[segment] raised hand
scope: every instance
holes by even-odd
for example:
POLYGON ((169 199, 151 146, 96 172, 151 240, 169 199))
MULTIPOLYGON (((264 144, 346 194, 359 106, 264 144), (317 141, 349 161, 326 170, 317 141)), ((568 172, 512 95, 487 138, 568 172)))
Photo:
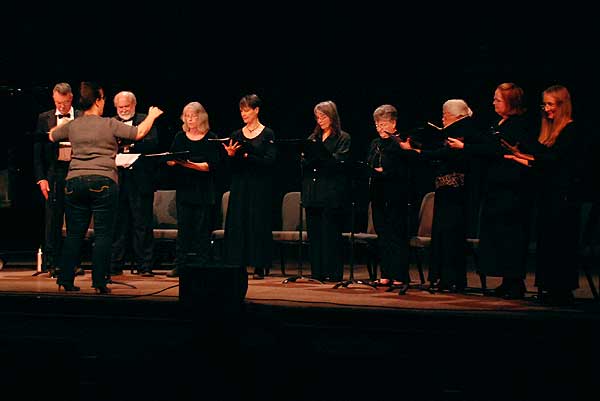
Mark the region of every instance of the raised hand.
POLYGON ((231 141, 231 138, 228 145, 224 143, 223 145, 229 157, 231 157, 235 156, 236 153, 239 148, 241 148, 241 145, 236 141, 234 144, 232 139, 231 141))

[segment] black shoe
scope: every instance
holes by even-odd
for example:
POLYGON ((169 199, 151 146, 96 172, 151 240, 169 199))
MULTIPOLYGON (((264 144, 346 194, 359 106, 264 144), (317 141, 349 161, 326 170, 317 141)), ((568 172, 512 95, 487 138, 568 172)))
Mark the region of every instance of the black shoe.
POLYGON ((525 285, 522 280, 515 280, 505 287, 505 292, 502 297, 509 300, 523 299, 525 295, 526 289, 525 285))
POLYGON ((140 275, 143 277, 154 277, 154 274, 151 269, 144 269, 140 271, 140 275))
POLYGON ((261 268, 255 268, 254 274, 253 275, 253 279, 257 279, 258 280, 264 279, 264 270, 261 268))
POLYGON ((105 285, 104 286, 100 286, 94 287, 97 294, 100 294, 105 295, 110 293, 111 291, 112 290, 105 285))
POLYGON ((449 286, 448 291, 450 293, 462 293, 465 291, 465 287, 461 285, 453 284, 449 286))
POLYGON ((395 287, 399 289, 399 291, 398 295, 405 295, 409 288, 409 284, 407 283, 401 283, 400 285, 396 286, 395 287))
POLYGON ((438 282, 430 282, 430 283, 426 288, 425 286, 425 290, 432 294, 438 291, 438 282))
POLYGON ((549 290, 544 296, 542 302, 543 305, 552 306, 572 306, 575 302, 574 297, 572 291, 566 290, 549 290))
POLYGON ((58 283, 57 281, 58 289, 60 291, 61 286, 63 287, 64 291, 69 292, 73 292, 80 291, 80 287, 75 286, 73 283, 68 283, 64 282, 58 283))
POLYGON ((179 273, 178 268, 175 268, 171 270, 166 274, 166 277, 179 277, 179 273))
POLYGON ((491 290, 490 291, 490 295, 496 297, 504 297, 507 293, 509 289, 509 286, 506 281, 502 280, 504 281, 497 287, 491 290))
POLYGON ((75 276, 84 276, 85 274, 85 270, 81 267, 79 266, 75 268, 75 276))

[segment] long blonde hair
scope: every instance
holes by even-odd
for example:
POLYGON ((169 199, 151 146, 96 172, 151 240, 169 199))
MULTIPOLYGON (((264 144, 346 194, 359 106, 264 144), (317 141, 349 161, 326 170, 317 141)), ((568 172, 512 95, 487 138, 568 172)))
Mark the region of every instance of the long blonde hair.
POLYGON ((566 125, 572 121, 572 106, 570 94, 567 88, 561 85, 553 85, 546 89, 542 94, 542 100, 544 95, 551 96, 556 102, 556 109, 553 119, 549 119, 546 113, 542 111, 540 134, 539 133, 538 141, 542 144, 548 147, 553 146, 558 137, 566 125))

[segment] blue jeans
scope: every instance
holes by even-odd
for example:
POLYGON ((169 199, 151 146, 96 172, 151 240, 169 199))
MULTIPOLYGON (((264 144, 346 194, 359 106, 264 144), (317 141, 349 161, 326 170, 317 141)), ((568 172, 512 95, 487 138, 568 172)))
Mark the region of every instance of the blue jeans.
POLYGON ((66 180, 65 191, 65 208, 67 235, 62 247, 60 271, 57 283, 74 283, 74 269, 80 262, 83 242, 92 217, 94 222, 94 244, 92 254, 92 287, 97 288, 106 286, 110 263, 112 243, 118 199, 118 184, 109 178, 97 175, 87 175, 66 180))

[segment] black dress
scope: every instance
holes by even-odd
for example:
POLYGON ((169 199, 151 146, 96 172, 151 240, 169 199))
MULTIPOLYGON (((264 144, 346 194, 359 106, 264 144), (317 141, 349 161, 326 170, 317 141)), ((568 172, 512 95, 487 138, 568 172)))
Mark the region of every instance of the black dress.
POLYGON ((478 143, 464 145, 465 154, 476 157, 482 157, 485 161, 485 178, 483 179, 480 224, 479 264, 480 272, 485 275, 521 280, 525 279, 532 206, 531 180, 529 168, 502 157, 509 152, 501 146, 500 139, 504 139, 511 144, 532 143, 532 130, 524 116, 511 116, 500 125, 494 124, 488 133, 482 134, 478 143))
MULTIPOLYGON (((470 174, 469 168, 470 162, 463 151, 456 149, 451 149, 440 143, 438 149, 426 150, 421 152, 422 157, 434 163, 436 173, 435 182, 434 214, 432 224, 431 261, 428 280, 433 283, 439 280, 439 288, 451 288, 462 289, 467 286, 466 271, 466 241, 468 226, 469 210, 479 206, 469 203, 468 189, 470 174)), ((442 131, 444 137, 463 138, 463 142, 467 144, 475 142, 478 135, 478 130, 471 117, 466 117, 448 126, 442 131)))
POLYGON ((238 150, 233 158, 228 157, 231 174, 231 179, 229 205, 227 210, 225 228, 225 257, 228 264, 246 267, 247 266, 268 270, 272 264, 272 211, 274 198, 273 193, 273 171, 277 152, 275 142, 275 132, 266 126, 259 135, 251 139, 245 137, 240 129, 234 132, 231 137, 233 141, 242 144, 242 148, 238 150), (248 156, 244 157, 245 152, 248 156))
POLYGON ((176 245, 176 266, 178 270, 186 264, 190 257, 195 265, 201 265, 209 262, 210 250, 210 234, 212 225, 213 211, 216 202, 215 173, 221 164, 224 150, 218 141, 208 141, 217 138, 215 134, 209 131, 202 139, 194 141, 189 139, 183 130, 174 137, 170 152, 190 151, 190 162, 207 162, 209 166, 209 172, 199 171, 177 165, 173 166, 173 173, 175 178, 178 233, 176 245))
POLYGON ((537 209, 536 277, 535 284, 539 289, 554 292, 572 291, 578 287, 577 253, 579 248, 581 209, 581 201, 578 195, 579 184, 583 167, 580 156, 580 142, 577 137, 576 124, 570 123, 563 130, 551 148, 540 144, 533 152, 536 161, 531 162, 536 183, 537 209))
POLYGON ((343 277, 343 239, 342 235, 344 216, 344 209, 348 204, 350 184, 350 180, 345 168, 344 162, 349 161, 351 138, 348 133, 341 131, 339 135, 328 136, 324 142, 320 134, 311 134, 307 140, 324 145, 326 157, 308 154, 303 163, 302 196, 302 203, 306 210, 307 220, 307 231, 309 243, 309 254, 312 277, 322 281, 341 281, 343 277))

